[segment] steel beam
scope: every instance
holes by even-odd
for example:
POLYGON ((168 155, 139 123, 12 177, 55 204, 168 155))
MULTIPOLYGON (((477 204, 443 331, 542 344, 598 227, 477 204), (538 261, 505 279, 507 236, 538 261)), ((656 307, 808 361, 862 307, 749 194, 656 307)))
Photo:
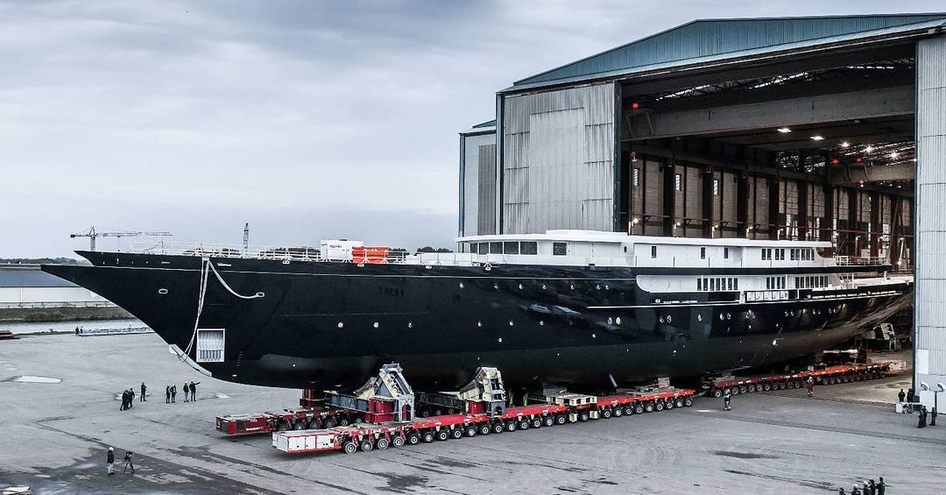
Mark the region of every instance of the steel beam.
POLYGON ((859 165, 851 165, 842 167, 832 168, 831 173, 830 182, 834 184, 840 184, 857 183, 861 181, 870 182, 913 180, 916 178, 916 164, 908 163, 894 165, 866 167, 859 165))
POLYGON ((703 109, 666 112, 644 111, 630 115, 629 128, 632 139, 647 139, 765 129, 774 129, 784 126, 810 125, 847 120, 892 117, 914 114, 915 92, 913 85, 893 87, 843 93, 777 100, 762 103, 742 104, 703 109))

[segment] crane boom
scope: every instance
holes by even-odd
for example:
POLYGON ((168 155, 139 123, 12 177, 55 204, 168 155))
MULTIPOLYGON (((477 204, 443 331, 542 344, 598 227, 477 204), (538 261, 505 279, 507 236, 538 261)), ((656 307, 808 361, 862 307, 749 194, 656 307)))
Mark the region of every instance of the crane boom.
POLYGON ((95 252, 96 246, 96 239, 99 237, 114 237, 118 238, 125 237, 138 237, 142 236, 147 237, 168 237, 173 235, 171 233, 163 231, 156 232, 134 231, 123 231, 101 232, 96 232, 94 225, 87 232, 83 232, 70 234, 70 238, 86 237, 90 239, 90 250, 95 252))

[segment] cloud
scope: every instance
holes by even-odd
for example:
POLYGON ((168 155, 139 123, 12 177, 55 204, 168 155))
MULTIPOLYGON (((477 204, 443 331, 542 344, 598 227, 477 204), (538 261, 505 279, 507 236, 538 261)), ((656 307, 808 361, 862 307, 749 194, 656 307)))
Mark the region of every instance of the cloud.
MULTIPOLYGON (((458 131, 493 117, 496 91, 519 79, 700 17, 841 13, 890 8, 879 2, 800 3, 796 2, 636 2, 536 0, 467 2, 411 1, 179 1, 145 2, 66 0, 0 3, 0 179, 0 256, 60 256, 84 244, 67 238, 68 233, 93 225, 111 228, 172 231, 181 241, 240 236, 244 220, 252 223, 254 242, 279 245, 345 236, 412 248, 427 244, 449 247, 456 232, 458 131)), ((918 2, 900 9, 936 10, 935 2, 918 2)))

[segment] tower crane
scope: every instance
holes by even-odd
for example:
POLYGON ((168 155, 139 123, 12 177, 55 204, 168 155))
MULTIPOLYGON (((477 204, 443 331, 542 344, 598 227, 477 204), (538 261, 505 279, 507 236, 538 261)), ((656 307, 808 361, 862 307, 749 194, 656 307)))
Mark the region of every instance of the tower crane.
POLYGON ((138 237, 142 236, 151 237, 168 237, 173 235, 168 232, 153 232, 129 231, 97 232, 93 225, 87 232, 83 232, 70 234, 70 238, 88 237, 90 240, 90 251, 95 251, 96 247, 96 239, 99 237, 114 237, 118 238, 125 237, 138 237))

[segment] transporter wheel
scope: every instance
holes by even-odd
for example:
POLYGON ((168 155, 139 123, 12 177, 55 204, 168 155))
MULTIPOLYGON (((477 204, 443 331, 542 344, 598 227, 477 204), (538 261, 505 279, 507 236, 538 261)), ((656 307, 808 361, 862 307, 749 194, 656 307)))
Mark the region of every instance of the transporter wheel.
POLYGON ((600 411, 600 416, 605 419, 608 419, 612 417, 612 412, 611 408, 604 408, 604 409, 600 411))
POLYGON ((832 382, 834 384, 840 384, 841 382, 841 378, 839 377, 833 377, 832 382))
POLYGON ((631 405, 629 405, 625 406, 624 410, 624 414, 629 416, 635 413, 640 414, 642 411, 637 411, 637 408, 641 405, 639 404, 635 405, 637 406, 631 405))
POLYGON ((292 428, 295 430, 305 430, 307 425, 306 426, 306 422, 302 419, 295 419, 297 420, 293 421, 292 428))
POLYGON ((421 438, 422 437, 415 432, 413 432, 408 435, 406 439, 406 443, 410 445, 416 445, 420 442, 421 438))
POLYGON ((555 419, 551 416, 546 416, 543 418, 543 422, 544 426, 549 427, 553 426, 555 423, 555 419))
POLYGON ((445 429, 442 429, 437 431, 436 436, 437 440, 441 441, 445 441, 450 438, 450 431, 449 431, 445 429))
POLYGON ((391 441, 391 445, 396 448, 402 447, 405 443, 405 441, 404 437, 400 435, 397 435, 392 437, 391 441))
POLYGON ((776 386, 778 390, 783 390, 787 387, 785 387, 785 382, 781 381, 780 381, 778 382, 777 382, 776 386))
POLYGON ((659 412, 660 410, 661 412, 664 408, 664 404, 662 401, 658 401, 653 405, 653 409, 659 412))
POLYGON ((312 429, 322 429, 323 427, 320 420, 317 418, 313 418, 309 423, 309 428, 312 429))
POLYGON ((723 394, 723 391, 719 389, 714 389, 712 393, 713 397, 717 398, 721 398, 723 394))
POLYGON ((277 426, 277 430, 280 431, 286 431, 290 429, 290 425, 286 422, 284 421, 279 421, 277 426))
POLYGON ((433 432, 428 430, 422 433, 422 437, 421 438, 424 443, 432 443, 435 437, 433 432))
POLYGON ((620 406, 616 406, 613 411, 613 412, 614 417, 621 417, 624 413, 623 414, 624 409, 620 406))
MULTIPOLYGON (((464 433, 464 429, 458 427, 453 429, 450 432, 450 436, 455 439, 459 439, 463 437, 464 433)), ((475 431, 474 429, 474 433, 475 435, 475 431)))
POLYGON ((363 452, 368 452, 372 450, 373 449, 373 445, 369 439, 365 439, 360 443, 360 447, 363 452))
POLYGON ((673 399, 667 399, 664 403, 664 408, 667 410, 672 410, 674 407, 674 403, 673 399))
POLYGON ((351 424, 349 418, 345 416, 343 416, 339 418, 338 424, 341 426, 347 426, 351 424))
POLYGON ((333 418, 329 418, 325 420, 324 425, 324 429, 328 429, 332 428, 336 426, 336 423, 333 418))
POLYGON ((348 441, 343 444, 343 451, 347 454, 353 454, 357 451, 357 447, 356 444, 350 441, 348 441))
POLYGON ((567 419, 564 415, 560 414, 555 416, 555 424, 558 425, 563 425, 566 423, 567 419))
POLYGON ((509 432, 513 432, 516 431, 517 427, 517 422, 513 420, 509 420, 505 425, 505 430, 509 432))
POLYGON ((684 399, 680 398, 677 398, 675 402, 675 406, 678 408, 680 408, 684 407, 684 399))
POLYGON ((532 419, 531 423, 531 427, 534 428, 538 428, 542 427, 543 423, 542 418, 540 417, 536 417, 532 419))
POLYGON ((490 433, 491 432, 491 428, 489 424, 488 423, 484 423, 479 426, 478 431, 479 435, 486 435, 490 433))
POLYGON ((764 384, 763 385, 763 390, 766 391, 766 392, 771 390, 771 384, 767 382, 764 384))
POLYGON ((386 438, 382 437, 377 440, 376 445, 376 446, 378 450, 383 450, 387 449, 390 444, 388 440, 386 438))
POLYGON ((647 403, 643 405, 643 412, 649 413, 654 411, 655 405, 651 402, 647 402, 647 403))
POLYGON ((505 425, 502 421, 497 421, 491 427, 493 432, 499 434, 497 433, 502 433, 505 429, 505 425))
POLYGON ((528 419, 523 419, 519 421, 518 428, 521 430, 526 430, 530 427, 530 423, 528 419))
POLYGON ((434 413, 435 416, 439 416, 443 415, 443 410, 441 409, 436 409, 434 413))
POLYGON ((747 389, 748 390, 746 385, 741 385, 739 388, 739 392, 740 394, 744 394, 747 393, 747 389))
POLYGON ((753 393, 757 391, 756 385, 755 384, 751 384, 747 386, 747 390, 749 393, 753 393))
POLYGON ((693 404, 693 398, 688 396, 684 400, 684 406, 687 407, 691 407, 693 404))
POLYGON ((463 433, 468 437, 472 437, 476 435, 478 431, 476 427, 471 425, 467 427, 463 433))
POLYGON ((579 420, 580 422, 584 422, 588 421, 589 417, 589 415, 587 411, 582 411, 579 415, 579 420))

